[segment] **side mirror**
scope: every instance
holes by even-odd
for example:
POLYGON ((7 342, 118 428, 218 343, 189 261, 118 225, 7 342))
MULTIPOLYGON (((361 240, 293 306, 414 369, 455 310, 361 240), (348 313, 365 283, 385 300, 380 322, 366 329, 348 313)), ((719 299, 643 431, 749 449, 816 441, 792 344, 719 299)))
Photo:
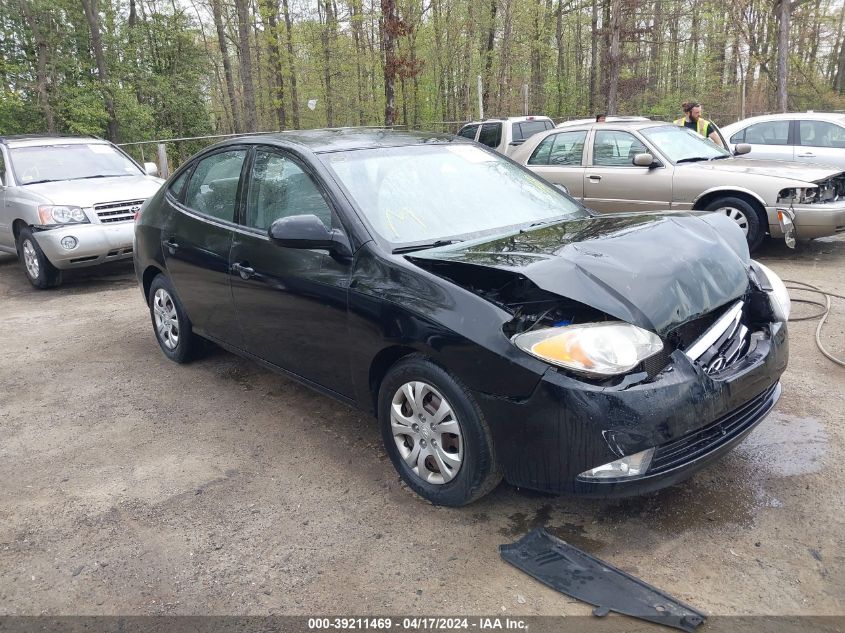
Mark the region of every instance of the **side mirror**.
POLYGON ((144 170, 147 175, 157 177, 159 176, 159 171, 157 165, 153 162, 144 162, 144 170))
POLYGON ((656 166, 656 161, 651 153, 639 153, 634 156, 633 163, 635 166, 644 167, 651 167, 656 166))
POLYGON ((553 186, 565 194, 570 195, 570 193, 568 189, 565 185, 558 183, 554 183, 553 186))
POLYGON ((751 145, 746 143, 740 143, 735 146, 734 151, 734 155, 742 155, 750 153, 752 149, 751 145))
POLYGON ((284 217, 274 221, 268 229, 268 234, 271 240, 284 247, 299 249, 317 249, 326 250, 344 256, 352 256, 349 243, 345 235, 338 229, 329 230, 325 225, 316 215, 309 214, 284 217))

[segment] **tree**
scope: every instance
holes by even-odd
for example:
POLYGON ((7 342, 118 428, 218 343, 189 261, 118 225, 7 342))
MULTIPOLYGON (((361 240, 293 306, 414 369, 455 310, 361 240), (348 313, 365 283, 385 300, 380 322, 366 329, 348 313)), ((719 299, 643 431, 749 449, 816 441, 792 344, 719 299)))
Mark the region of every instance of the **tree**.
POLYGON ((117 120, 111 86, 109 82, 109 75, 103 46, 99 20, 98 0, 81 0, 82 5, 90 30, 91 43, 96 63, 98 76, 108 117, 108 138, 113 142, 118 142, 119 138, 117 120))
POLYGON ((248 0, 235 0, 238 26, 240 70, 244 105, 244 124, 246 131, 253 132, 257 131, 256 106, 249 33, 250 27, 248 0))

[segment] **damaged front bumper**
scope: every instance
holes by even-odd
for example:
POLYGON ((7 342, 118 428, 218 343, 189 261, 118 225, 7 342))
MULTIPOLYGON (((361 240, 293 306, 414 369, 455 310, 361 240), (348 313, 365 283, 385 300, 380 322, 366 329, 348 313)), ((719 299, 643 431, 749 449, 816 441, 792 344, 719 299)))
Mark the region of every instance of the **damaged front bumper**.
POLYGON ((732 448, 760 423, 780 396, 779 378, 788 364, 787 324, 777 322, 768 324, 744 357, 723 371, 709 374, 679 349, 672 353, 669 365, 651 380, 633 384, 624 382, 611 387, 591 384, 550 367, 531 396, 522 402, 476 393, 477 399, 489 421, 506 480, 514 485, 552 493, 572 493, 588 496, 606 497, 642 494, 682 481, 732 448), (651 448, 656 449, 646 472, 623 478, 586 480, 578 475, 602 465, 651 448))
POLYGON ((784 231, 778 219, 778 211, 787 208, 794 214, 794 222, 797 239, 810 239, 835 235, 845 231, 845 201, 787 206, 782 205, 766 207, 770 236, 775 237, 783 237, 784 231))

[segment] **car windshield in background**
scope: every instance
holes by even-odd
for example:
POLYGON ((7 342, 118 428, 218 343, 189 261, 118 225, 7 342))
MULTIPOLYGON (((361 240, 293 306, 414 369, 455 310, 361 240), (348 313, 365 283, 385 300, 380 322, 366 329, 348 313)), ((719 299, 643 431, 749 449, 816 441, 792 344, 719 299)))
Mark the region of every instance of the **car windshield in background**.
POLYGON ((587 216, 584 209, 549 185, 506 160, 469 144, 414 146, 349 151, 327 154, 322 158, 354 198, 374 231, 392 244, 422 244, 457 238, 466 239, 504 231, 514 227, 546 222, 565 217, 587 216))
POLYGON ((673 163, 699 161, 727 157, 732 155, 708 139, 705 139, 690 129, 674 125, 663 125, 665 126, 648 127, 640 130, 641 134, 649 140, 673 163))
POLYGON ((101 143, 77 144, 21 147, 11 149, 11 159, 16 180, 23 185, 45 182, 103 177, 134 176, 144 173, 134 163, 119 151, 110 145, 101 143))

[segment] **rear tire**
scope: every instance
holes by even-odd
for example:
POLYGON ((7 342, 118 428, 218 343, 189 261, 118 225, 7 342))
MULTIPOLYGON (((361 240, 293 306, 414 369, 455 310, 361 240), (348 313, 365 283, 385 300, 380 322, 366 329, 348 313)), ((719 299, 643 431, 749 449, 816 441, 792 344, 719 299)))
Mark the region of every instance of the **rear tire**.
POLYGON ((741 198, 730 196, 717 198, 705 207, 706 211, 724 214, 738 224, 745 234, 750 252, 754 252, 761 244, 766 233, 767 221, 765 222, 755 206, 741 198))
POLYGON ((29 281, 35 288, 44 289, 55 287, 61 284, 62 276, 61 271, 50 262, 34 237, 30 228, 25 227, 20 230, 17 246, 18 255, 26 276, 29 281))
POLYGON ((177 295, 169 279, 161 273, 152 280, 148 296, 148 304, 152 323, 156 338, 163 352, 170 360, 182 364, 190 361, 198 339, 193 333, 191 324, 177 295))
POLYGON ((401 360, 390 369, 381 384, 378 397, 378 417, 386 450, 394 466, 407 485, 416 493, 436 505, 458 507, 474 502, 494 489, 503 478, 495 456, 492 435, 482 412, 469 391, 460 381, 424 356, 415 354, 401 360))

